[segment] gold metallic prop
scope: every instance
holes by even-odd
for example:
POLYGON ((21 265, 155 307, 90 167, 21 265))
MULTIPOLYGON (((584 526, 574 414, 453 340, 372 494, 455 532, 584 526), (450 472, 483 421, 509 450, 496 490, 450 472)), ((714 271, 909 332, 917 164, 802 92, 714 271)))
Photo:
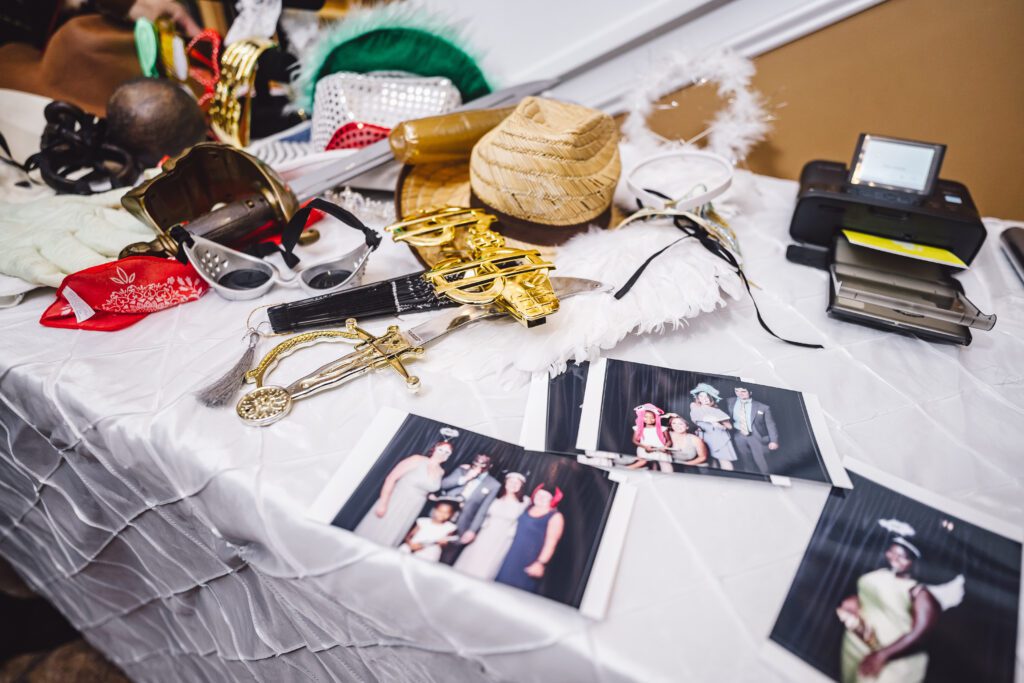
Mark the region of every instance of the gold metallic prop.
POLYGON ((221 70, 209 111, 212 130, 219 141, 238 147, 245 147, 249 144, 251 105, 258 59, 268 49, 277 45, 272 41, 260 39, 248 39, 232 43, 224 52, 221 59, 221 70))
POLYGON ((439 259, 424 276, 434 287, 438 296, 445 296, 462 304, 493 305, 528 327, 540 324, 547 316, 557 311, 559 304, 548 274, 556 266, 541 257, 537 250, 512 249, 506 246, 504 237, 490 228, 497 218, 478 209, 446 207, 438 210, 417 213, 385 228, 396 242, 404 242, 413 246, 434 248, 439 259))
POLYGON ((416 392, 420 379, 408 373, 403 364, 405 359, 422 355, 422 347, 415 346, 394 326, 389 327, 386 333, 377 337, 358 327, 355 319, 349 319, 344 330, 315 331, 294 336, 274 347, 255 368, 244 375, 247 383, 255 383, 256 389, 242 397, 235 408, 238 416, 252 426, 266 426, 287 415, 294 401, 314 394, 380 368, 391 367, 404 378, 409 389, 416 392), (297 351, 322 341, 356 341, 355 351, 303 377, 286 387, 263 384, 266 375, 275 368, 279 361, 297 351))
POLYGON ((470 249, 468 241, 470 227, 478 235, 484 230, 489 230, 490 226, 496 221, 496 217, 481 210, 456 207, 444 207, 414 213, 393 224, 386 227, 385 231, 391 234, 395 242, 404 243, 415 249, 428 265, 432 266, 443 260, 467 254, 470 249))
POLYGON ((424 275, 434 287, 438 295, 445 295, 459 303, 480 305, 493 304, 526 326, 534 326, 559 309, 559 304, 547 273, 555 265, 542 259, 538 252, 500 247, 483 251, 480 258, 469 260, 452 259, 440 263, 424 275))
MULTIPOLYGON (((408 330, 401 330, 395 326, 389 327, 386 333, 378 337, 357 327, 355 319, 348 319, 343 330, 308 332, 289 338, 270 351, 256 367, 244 375, 247 382, 256 384, 256 389, 242 397, 236 408, 237 415, 250 426, 266 426, 286 416, 295 401, 346 382, 380 368, 391 367, 403 377, 408 388, 415 391, 420 387, 420 380, 407 372, 403 361, 423 355, 425 346, 454 331, 481 320, 507 317, 507 311, 496 304, 484 305, 465 304, 439 313, 434 317, 408 330), (284 387, 263 384, 265 377, 281 359, 304 347, 323 341, 351 340, 356 342, 355 349, 350 353, 325 365, 284 387)), ((556 278, 551 286, 556 299, 605 290, 606 286, 599 282, 578 278, 556 278)))
POLYGON ((166 162, 160 174, 127 192, 122 198, 122 205, 132 214, 155 230, 159 235, 153 242, 132 244, 122 250, 120 257, 135 255, 174 256, 179 246, 169 236, 171 228, 184 224, 191 233, 229 246, 270 221, 287 222, 298 208, 298 201, 285 183, 270 167, 251 155, 228 145, 207 142, 195 145, 173 160, 166 162))
POLYGON ((187 60, 185 52, 185 44, 177 34, 174 22, 166 18, 159 18, 154 23, 157 32, 160 58, 163 68, 164 75, 168 78, 182 84, 186 82, 188 77, 187 60))

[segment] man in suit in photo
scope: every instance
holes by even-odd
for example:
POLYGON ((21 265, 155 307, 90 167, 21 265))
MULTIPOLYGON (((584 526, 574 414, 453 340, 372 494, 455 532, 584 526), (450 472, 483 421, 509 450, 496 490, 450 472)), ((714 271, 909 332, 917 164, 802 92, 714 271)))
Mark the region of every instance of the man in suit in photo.
POLYGON ((489 472, 492 464, 490 456, 485 454, 477 454, 471 464, 463 464, 443 478, 438 497, 453 498, 461 501, 461 507, 456 520, 458 543, 451 543, 445 546, 440 561, 449 565, 453 564, 464 546, 472 543, 484 521, 489 506, 495 500, 501 485, 489 472))
POLYGON ((765 475, 770 474, 766 457, 767 453, 779 449, 777 428, 769 406, 762 402, 753 399, 750 389, 740 386, 734 389, 735 397, 730 397, 725 400, 725 410, 732 418, 733 431, 732 436, 734 445, 738 455, 748 466, 744 468, 749 471, 753 468, 765 475))

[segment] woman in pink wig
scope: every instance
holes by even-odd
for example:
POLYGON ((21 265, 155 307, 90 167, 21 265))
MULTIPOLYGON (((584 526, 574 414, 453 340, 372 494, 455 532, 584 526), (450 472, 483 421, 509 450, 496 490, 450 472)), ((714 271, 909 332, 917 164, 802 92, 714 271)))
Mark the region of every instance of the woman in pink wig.
POLYGON ((649 461, 655 461, 657 470, 672 472, 671 459, 666 450, 671 445, 663 429, 660 418, 665 411, 649 402, 634 408, 636 418, 632 442, 636 447, 637 461, 628 466, 633 469, 639 469, 648 465, 649 461))

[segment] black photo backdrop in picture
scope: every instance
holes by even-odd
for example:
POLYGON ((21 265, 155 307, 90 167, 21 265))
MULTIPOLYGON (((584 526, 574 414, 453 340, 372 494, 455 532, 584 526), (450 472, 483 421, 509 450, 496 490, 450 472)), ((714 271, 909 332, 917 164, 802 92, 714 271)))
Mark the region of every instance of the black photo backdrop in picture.
MULTIPOLYGON (((540 581, 532 592, 575 607, 580 607, 612 507, 618 484, 610 479, 607 472, 580 464, 571 459, 550 454, 526 451, 522 447, 454 426, 459 435, 451 439, 452 454, 442 465, 446 477, 463 465, 470 465, 479 454, 487 454, 491 460, 489 473, 500 486, 510 472, 520 473, 525 479, 524 507, 536 488, 542 484, 547 491, 561 490, 562 496, 556 508, 564 520, 564 531, 540 581)), ((368 515, 372 515, 387 476, 398 464, 411 455, 427 455, 434 444, 443 438, 441 429, 452 429, 452 425, 409 414, 376 459, 364 478, 334 517, 332 525, 357 532, 361 521, 368 515)), ((419 516, 428 516, 435 503, 425 498, 419 516)))
POLYGON ((1022 549, 1019 542, 952 515, 852 471, 854 490, 832 489, 770 637, 774 641, 831 679, 845 682, 871 679, 856 674, 869 650, 883 648, 917 624, 931 623, 921 639, 902 656, 891 657, 873 680, 899 683, 984 681, 991 683, 1014 681, 1022 549), (845 627, 836 610, 844 605, 860 612, 859 622, 844 610, 843 614, 856 629, 858 623, 871 628, 865 632, 872 645, 845 627), (919 599, 931 613, 926 619, 914 614, 919 599))
POLYGON ((586 385, 589 362, 577 364, 569 364, 565 371, 549 380, 548 385, 545 442, 546 451, 574 455, 582 455, 583 451, 575 447, 580 423, 581 411, 586 385))
POLYGON ((764 476, 775 475, 825 482, 832 481, 804 399, 800 392, 752 383, 733 377, 612 360, 607 360, 597 436, 597 450, 623 454, 637 453, 634 437, 636 431, 637 407, 651 404, 665 413, 676 413, 690 420, 696 389, 703 389, 715 399, 715 407, 729 428, 718 434, 703 433, 709 452, 708 462, 715 466, 716 452, 725 452, 727 457, 733 457, 733 473, 764 476), (751 436, 741 435, 737 425, 735 404, 743 390, 751 401, 748 422, 751 436), (723 447, 717 450, 712 437, 723 438, 723 447))

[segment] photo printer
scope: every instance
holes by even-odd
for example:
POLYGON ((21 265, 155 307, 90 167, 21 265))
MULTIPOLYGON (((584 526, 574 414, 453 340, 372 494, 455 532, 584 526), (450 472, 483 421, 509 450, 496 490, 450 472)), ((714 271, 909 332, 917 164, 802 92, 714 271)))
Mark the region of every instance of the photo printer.
POLYGON ((937 341, 968 345, 972 340, 970 328, 989 330, 995 325, 995 316, 982 313, 965 297, 961 283, 951 275, 968 267, 986 239, 986 230, 966 186, 958 182, 937 178, 945 146, 864 134, 849 168, 841 162, 811 161, 801 172, 799 195, 790 228, 790 237, 802 244, 789 246, 787 259, 830 271, 828 314, 836 318, 937 341))

